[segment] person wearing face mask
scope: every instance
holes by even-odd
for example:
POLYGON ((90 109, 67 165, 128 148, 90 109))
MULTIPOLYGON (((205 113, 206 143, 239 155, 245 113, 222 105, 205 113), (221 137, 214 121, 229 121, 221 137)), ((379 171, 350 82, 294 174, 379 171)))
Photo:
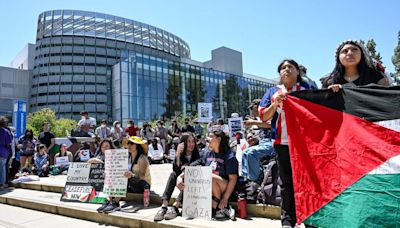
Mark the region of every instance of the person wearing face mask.
POLYGON ((89 117, 89 115, 87 111, 82 111, 80 112, 81 118, 82 119, 78 122, 78 126, 86 125, 89 129, 89 132, 93 133, 96 125, 96 119, 92 117, 89 117))
POLYGON ((107 122, 108 124, 107 120, 103 119, 101 122, 101 123, 100 127, 97 127, 95 131, 95 135, 101 139, 99 140, 101 140, 111 137, 111 129, 107 127, 107 122))
POLYGON ((114 121, 113 126, 111 129, 111 136, 114 143, 116 147, 118 147, 122 144, 121 143, 124 136, 124 132, 120 125, 120 122, 118 121, 114 121))
POLYGON ((20 149, 20 165, 21 169, 25 168, 25 167, 28 162, 29 166, 28 169, 32 169, 32 158, 35 152, 35 149, 37 144, 37 140, 33 135, 33 131, 30 129, 26 129, 24 135, 23 135, 19 138, 18 147, 19 151, 20 149))
POLYGON ((190 121, 189 118, 185 118, 185 122, 184 125, 181 130, 182 133, 186 132, 190 132, 194 133, 195 132, 195 128, 194 130, 193 126, 190 125, 190 121))
POLYGON ((130 136, 139 136, 140 130, 140 128, 136 126, 135 125, 133 120, 128 120, 127 123, 125 130, 125 133, 129 134, 127 135, 130 136))

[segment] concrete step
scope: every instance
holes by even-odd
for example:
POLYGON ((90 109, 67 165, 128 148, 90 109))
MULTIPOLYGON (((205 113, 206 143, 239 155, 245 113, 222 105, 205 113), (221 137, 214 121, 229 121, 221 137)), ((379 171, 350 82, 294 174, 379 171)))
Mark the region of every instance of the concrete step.
MULTIPOLYGON (((62 193, 63 191, 66 180, 66 175, 59 175, 57 176, 51 176, 46 178, 42 178, 38 181, 34 181, 30 182, 14 184, 13 186, 16 188, 20 188, 41 191, 47 192, 62 193)), ((280 219, 280 207, 271 205, 255 204, 247 204, 248 214, 252 217, 258 217, 274 219, 280 219)), ((161 205, 162 201, 161 197, 164 186, 159 185, 152 185, 152 188, 150 198, 151 203, 157 205, 161 205)), ((143 202, 143 195, 141 194, 128 193, 126 199, 127 201, 131 201, 139 203, 143 202)), ((174 202, 178 194, 177 188, 176 189, 170 201, 170 206, 174 202)), ((231 205, 236 209, 236 202, 230 202, 231 205)))
POLYGON ((96 223, 123 227, 153 227, 157 228, 172 227, 227 227, 232 228, 249 226, 256 227, 280 227, 280 221, 264 218, 258 218, 254 217, 248 220, 238 219, 234 221, 227 220, 222 222, 216 221, 207 221, 199 219, 187 219, 180 216, 173 220, 154 223, 153 218, 159 209, 159 205, 152 205, 147 208, 141 209, 135 213, 131 213, 117 212, 109 214, 103 214, 96 211, 99 205, 95 204, 67 202, 60 201, 60 193, 54 192, 41 191, 19 188, 9 188, 4 190, 0 191, 0 203, 7 204, 50 213, 96 222, 96 223))

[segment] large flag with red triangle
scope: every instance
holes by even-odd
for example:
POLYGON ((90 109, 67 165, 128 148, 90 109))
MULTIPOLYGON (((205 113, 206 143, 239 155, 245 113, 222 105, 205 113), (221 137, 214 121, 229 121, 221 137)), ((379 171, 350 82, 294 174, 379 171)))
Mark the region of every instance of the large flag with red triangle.
POLYGON ((400 227, 400 87, 385 88, 376 86, 353 88, 343 88, 339 93, 334 93, 330 90, 300 91, 289 94, 284 102, 284 106, 293 174, 297 221, 320 227, 400 227))

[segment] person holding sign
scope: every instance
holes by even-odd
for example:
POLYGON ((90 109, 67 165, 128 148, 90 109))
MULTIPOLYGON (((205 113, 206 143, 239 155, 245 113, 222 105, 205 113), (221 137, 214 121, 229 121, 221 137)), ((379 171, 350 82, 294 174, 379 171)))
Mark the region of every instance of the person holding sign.
POLYGON ((181 186, 183 186, 183 182, 182 175, 185 166, 193 166, 202 165, 202 161, 196 144, 196 140, 194 134, 190 132, 186 132, 188 133, 183 133, 181 138, 180 143, 177 148, 176 155, 175 159, 173 163, 173 171, 170 175, 166 187, 162 196, 162 206, 155 216, 153 221, 161 221, 164 219, 169 220, 177 217, 179 213, 178 209, 182 203, 183 196, 182 187, 181 191, 172 207, 168 208, 168 203, 170 199, 175 187, 177 183, 177 179, 180 179, 181 186))
MULTIPOLYGON (((147 142, 136 136, 132 136, 128 139, 126 147, 128 148, 129 156, 128 170, 124 173, 124 177, 128 178, 128 191, 135 193, 144 193, 145 189, 150 189, 151 182, 151 178, 149 166, 149 162, 147 158, 147 152, 148 148, 147 146, 147 142)), ((114 198, 109 198, 107 202, 97 209, 98 212, 103 212, 107 213, 119 210, 119 202, 121 198, 116 197, 114 198)))
POLYGON ((47 177, 49 172, 49 156, 47 153, 47 149, 45 145, 44 144, 40 144, 37 151, 34 156, 34 168, 33 172, 34 174, 39 176, 40 177, 47 177))
POLYGON ((212 170, 212 202, 213 214, 215 210, 215 219, 222 220, 228 217, 234 221, 235 211, 228 205, 228 201, 235 188, 238 177, 238 162, 234 154, 229 147, 229 137, 221 130, 216 130, 209 134, 209 146, 211 150, 204 155, 204 162, 206 166, 211 166, 212 170))
POLYGON ((61 173, 69 168, 69 163, 72 162, 73 162, 73 154, 69 151, 67 151, 68 148, 66 144, 61 144, 59 148, 60 148, 58 153, 55 154, 55 165, 51 165, 50 167, 50 171, 51 175, 57 175, 61 173))
POLYGON ((91 158, 86 162, 91 163, 104 163, 105 159, 105 151, 111 149, 115 149, 115 148, 111 140, 109 139, 103 139, 100 143, 98 149, 96 153, 96 157, 91 158))

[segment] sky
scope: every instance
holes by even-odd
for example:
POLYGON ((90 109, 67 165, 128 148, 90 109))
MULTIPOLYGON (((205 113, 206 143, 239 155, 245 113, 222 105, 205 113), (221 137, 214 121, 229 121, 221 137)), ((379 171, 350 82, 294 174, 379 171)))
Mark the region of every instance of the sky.
POLYGON ((400 0, 384 0, 380 1, 366 0, 338 0, 334 1, 296 0, 258 0, 250 1, 228 0, 159 0, 155 1, 119 0, 35 0, 3 0, 0 4, 0 66, 8 66, 20 50, 28 43, 35 43, 38 14, 44 11, 59 9, 85 10, 109 14, 126 18, 152 25, 173 33, 187 42, 190 47, 192 59, 203 62, 211 59, 211 50, 224 46, 242 52, 243 72, 267 78, 278 78, 276 67, 284 58, 291 58, 304 65, 308 70, 308 76, 317 81, 323 76, 332 71, 335 63, 335 52, 338 45, 346 39, 366 40, 373 38, 377 44, 376 48, 383 58, 383 62, 388 72, 394 72, 394 67, 391 61, 398 40, 398 33, 400 29, 400 0))

